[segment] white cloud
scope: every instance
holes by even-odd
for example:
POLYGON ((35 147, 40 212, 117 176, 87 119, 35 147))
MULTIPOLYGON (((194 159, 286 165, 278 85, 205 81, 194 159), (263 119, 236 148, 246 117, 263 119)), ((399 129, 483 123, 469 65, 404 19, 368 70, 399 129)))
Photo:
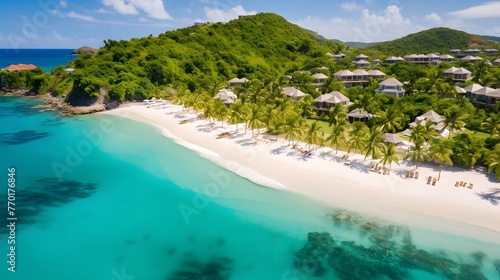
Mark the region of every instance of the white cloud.
POLYGON ((58 10, 51 10, 51 13, 56 16, 63 17, 73 18, 78 19, 85 21, 92 22, 98 22, 100 21, 91 16, 83 15, 77 13, 73 11, 66 13, 64 13, 58 10))
POLYGON ((233 7, 225 11, 221 9, 204 7, 204 10, 206 15, 207 21, 212 22, 225 22, 238 18, 239 15, 249 15, 256 14, 256 11, 252 11, 248 12, 240 5, 233 7))
POLYGON ((404 18, 401 14, 400 9, 396 6, 390 5, 380 14, 374 13, 367 9, 361 10, 359 18, 339 18, 323 19, 316 17, 309 16, 295 23, 299 25, 311 30, 317 31, 322 35, 328 38, 337 39, 344 41, 374 42, 390 40, 402 37, 408 34, 419 30, 416 26, 411 23, 410 19, 404 18))
POLYGON ((100 8, 96 10, 94 11, 101 14, 106 14, 110 13, 110 11, 103 8, 100 8))
POLYGON ((76 13, 73 11, 70 12, 64 15, 70 18, 74 18, 79 19, 84 21, 93 22, 97 22, 98 20, 91 16, 83 15, 76 13))
POLYGON ((128 15, 136 15, 140 14, 139 10, 145 12, 149 17, 157 19, 168 20, 173 18, 167 13, 164 7, 162 0, 100 0, 103 4, 114 9, 117 13, 128 15))
POLYGON ((133 15, 139 14, 138 10, 137 10, 133 4, 129 3, 125 3, 125 0, 102 0, 102 3, 107 6, 112 8, 120 14, 133 15))
POLYGON ((461 10, 450 12, 449 14, 456 17, 464 19, 487 18, 496 18, 500 17, 500 2, 489 2, 479 5, 474 6, 461 10))
POLYGON ((55 31, 52 31, 48 37, 49 41, 53 41, 64 42, 69 41, 71 38, 64 36, 61 35, 55 31))
POLYGON ((434 13, 428 14, 423 18, 426 20, 435 24, 438 24, 442 22, 442 18, 436 13, 432 12, 434 13))
POLYGON ((340 4, 340 7, 344 10, 352 12, 357 11, 359 11, 363 9, 363 7, 355 2, 355 1, 351 2, 345 2, 340 4))
POLYGON ((60 1, 59 4, 61 7, 66 8, 67 6, 67 2, 65 1, 60 1))

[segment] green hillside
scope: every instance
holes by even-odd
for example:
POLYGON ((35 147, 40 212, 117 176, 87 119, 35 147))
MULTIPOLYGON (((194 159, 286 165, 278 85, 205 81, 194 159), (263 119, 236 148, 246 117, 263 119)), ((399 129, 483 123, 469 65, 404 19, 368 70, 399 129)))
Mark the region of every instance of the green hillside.
POLYGON ((489 41, 497 43, 500 43, 500 37, 496 36, 482 35, 481 36, 481 37, 489 41))
POLYGON ((462 49, 470 47, 479 47, 491 45, 491 42, 481 37, 481 36, 469 34, 465 32, 447 28, 433 28, 431 29, 408 35, 402 38, 374 45, 367 48, 367 49, 376 50, 387 54, 400 56, 413 53, 419 53, 440 52, 445 53, 454 48, 462 49))
POLYGON ((318 37, 304 29, 288 22, 283 18, 274 14, 260 14, 253 16, 249 16, 226 23, 217 23, 200 26, 194 26, 164 33, 159 35, 125 41, 107 40, 98 53, 92 56, 84 55, 75 61, 75 70, 73 74, 74 85, 90 96, 96 96, 100 86, 108 86, 110 99, 121 100, 147 97, 173 84, 185 84, 192 90, 201 87, 207 89, 216 87, 231 78, 238 77, 256 78, 261 80, 273 79, 288 72, 306 67, 327 66, 333 62, 326 56, 326 52, 337 52, 342 43, 329 40, 318 42, 318 37))

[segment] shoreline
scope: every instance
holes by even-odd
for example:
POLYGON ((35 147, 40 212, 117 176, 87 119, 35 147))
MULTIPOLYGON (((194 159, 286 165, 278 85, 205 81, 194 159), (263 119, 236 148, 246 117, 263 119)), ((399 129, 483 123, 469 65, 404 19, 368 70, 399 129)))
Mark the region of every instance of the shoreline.
POLYGON ((369 171, 370 167, 378 161, 364 160, 362 155, 350 155, 350 165, 345 165, 341 158, 344 152, 339 152, 337 156, 331 148, 320 148, 309 156, 302 155, 288 146, 288 142, 280 138, 275 143, 274 137, 270 138, 259 136, 256 145, 252 145, 253 140, 250 131, 246 134, 242 131, 232 135, 235 130, 234 125, 225 125, 223 129, 220 122, 215 123, 213 130, 209 132, 203 131, 209 127, 207 120, 197 120, 196 114, 183 111, 180 106, 169 104, 161 108, 150 108, 140 103, 131 103, 116 109, 99 113, 128 118, 151 125, 159 129, 162 135, 191 150, 220 166, 265 187, 270 187, 300 194, 330 206, 340 208, 426 229, 441 231, 494 243, 500 244, 500 206, 479 197, 478 193, 489 193, 495 186, 491 176, 478 172, 451 167, 443 170, 440 181, 434 186, 426 184, 426 176, 438 176, 434 166, 419 166, 419 179, 405 178, 405 171, 414 168, 414 163, 403 160, 399 166, 393 164, 390 175, 384 175, 369 171), (474 189, 454 186, 456 179, 474 183, 474 189), (221 132, 230 132, 230 138, 216 139, 221 132), (188 123, 180 125, 179 121, 188 119, 188 123))

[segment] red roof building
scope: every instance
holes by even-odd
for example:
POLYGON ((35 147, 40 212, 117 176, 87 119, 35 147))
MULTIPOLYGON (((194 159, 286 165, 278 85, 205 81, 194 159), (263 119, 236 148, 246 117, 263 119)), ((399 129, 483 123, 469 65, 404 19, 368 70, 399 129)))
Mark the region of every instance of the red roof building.
POLYGON ((19 64, 15 65, 13 64, 5 68, 4 69, 4 70, 9 71, 15 71, 28 70, 32 70, 38 68, 35 65, 31 64, 19 64))

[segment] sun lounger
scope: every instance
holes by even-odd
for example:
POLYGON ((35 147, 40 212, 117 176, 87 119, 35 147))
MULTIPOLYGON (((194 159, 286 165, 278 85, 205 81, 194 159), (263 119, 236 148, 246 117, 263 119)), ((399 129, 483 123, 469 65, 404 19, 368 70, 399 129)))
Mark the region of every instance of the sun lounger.
POLYGON ((414 178, 417 179, 418 179, 419 175, 419 172, 417 172, 419 171, 415 172, 414 176, 415 174, 414 178))
POLYGON ((459 186, 463 186, 464 182, 462 181, 460 181, 459 186))
POLYGON ((458 181, 456 181, 455 186, 455 187, 459 187, 460 182, 458 181))
POLYGON ((471 189, 473 188, 473 183, 469 183, 469 184, 468 188, 471 189))
POLYGON ((429 176, 427 182, 428 185, 430 185, 432 180, 432 178, 433 177, 429 176))
POLYGON ((414 173, 415 172, 411 171, 410 170, 409 175, 410 178, 414 178, 414 173))
POLYGON ((466 187, 467 186, 467 182, 464 182, 462 186, 462 187, 466 187))
POLYGON ((437 179, 435 176, 432 181, 432 186, 435 186, 437 181, 437 179))

